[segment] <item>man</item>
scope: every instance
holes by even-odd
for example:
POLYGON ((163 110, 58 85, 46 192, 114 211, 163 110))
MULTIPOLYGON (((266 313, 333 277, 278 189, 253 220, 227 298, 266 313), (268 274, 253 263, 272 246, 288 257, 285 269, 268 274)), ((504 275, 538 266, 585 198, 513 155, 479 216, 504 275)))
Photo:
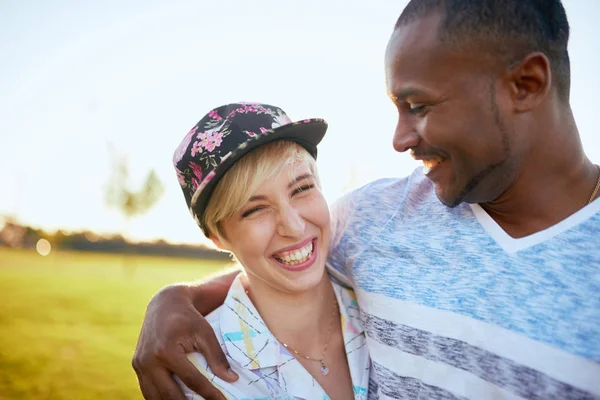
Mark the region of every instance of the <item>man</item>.
MULTIPOLYGON (((600 201, 596 201, 600 184, 600 170, 584 154, 569 103, 570 70, 567 49, 569 26, 560 0, 413 0, 404 9, 389 41, 385 59, 387 88, 400 114, 393 141, 396 151, 408 151, 425 165, 407 178, 376 181, 351 193, 334 206, 335 235, 329 259, 331 272, 355 287, 373 364, 369 398, 427 399, 485 399, 489 398, 600 399, 600 201)), ((150 303, 133 363, 146 399, 183 399, 169 375, 177 374, 187 385, 207 398, 222 398, 182 355, 195 349, 205 354, 214 373, 227 380, 227 363, 198 312, 206 314, 223 300, 231 276, 198 286, 175 286, 164 289, 150 303)))

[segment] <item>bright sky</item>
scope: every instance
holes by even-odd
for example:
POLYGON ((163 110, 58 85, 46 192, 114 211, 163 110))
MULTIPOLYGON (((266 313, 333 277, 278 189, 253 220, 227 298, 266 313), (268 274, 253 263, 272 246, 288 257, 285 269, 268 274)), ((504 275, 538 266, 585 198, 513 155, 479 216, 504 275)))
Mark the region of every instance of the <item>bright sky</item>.
MULTIPOLYGON (((132 221, 127 230, 132 237, 144 240, 162 237, 175 242, 199 242, 203 236, 187 212, 171 163, 172 152, 189 129, 212 107, 241 100, 267 102, 281 107, 294 119, 323 116, 331 126, 320 148, 319 165, 327 199, 333 201, 345 191, 380 177, 408 175, 417 164, 408 155, 395 153, 390 145, 397 114, 384 93, 383 53, 394 22, 406 3, 402 0, 346 1, 339 0, 193 1, 124 0, 90 1, 60 0, 0 0, 0 214, 16 215, 22 222, 49 229, 90 229, 102 232, 116 232, 124 227, 122 215, 106 207, 103 190, 110 172, 109 143, 129 157, 134 182, 141 183, 148 170, 155 169, 165 185, 165 195, 148 214, 132 221)), ((595 117, 599 112, 600 70, 600 1, 564 0, 571 26, 572 105, 586 152, 593 161, 600 163, 600 133, 595 117)))

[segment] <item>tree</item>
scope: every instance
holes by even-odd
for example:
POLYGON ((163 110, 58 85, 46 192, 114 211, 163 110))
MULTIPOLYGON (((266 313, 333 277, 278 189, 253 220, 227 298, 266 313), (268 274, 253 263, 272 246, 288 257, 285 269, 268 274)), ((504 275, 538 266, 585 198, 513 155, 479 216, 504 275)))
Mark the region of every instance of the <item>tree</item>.
POLYGON ((128 221, 132 218, 146 213, 155 205, 162 195, 164 191, 164 186, 153 169, 148 174, 145 181, 140 190, 133 190, 129 174, 128 164, 126 158, 122 156, 115 156, 113 162, 111 174, 106 189, 106 199, 108 206, 119 210, 128 221))
POLYGON ((109 179, 105 188, 106 202, 109 207, 116 209, 121 212, 125 219, 125 228, 124 237, 126 234, 130 220, 134 217, 147 213, 158 201, 164 192, 164 187, 154 170, 150 170, 142 187, 138 190, 133 189, 130 177, 128 163, 126 157, 116 153, 113 149, 111 172, 109 179))

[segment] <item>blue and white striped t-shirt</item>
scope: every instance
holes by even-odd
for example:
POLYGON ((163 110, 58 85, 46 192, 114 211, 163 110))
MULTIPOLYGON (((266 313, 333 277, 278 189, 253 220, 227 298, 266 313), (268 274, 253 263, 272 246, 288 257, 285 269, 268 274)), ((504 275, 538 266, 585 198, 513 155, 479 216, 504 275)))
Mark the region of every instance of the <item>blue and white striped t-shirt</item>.
POLYGON ((431 183, 418 168, 409 178, 379 180, 349 194, 333 207, 333 235, 329 266, 341 280, 347 279, 356 292, 372 362, 369 399, 600 399, 600 200, 595 201, 554 226, 524 238, 516 239, 509 237, 480 206, 464 204, 449 209, 438 201, 431 183))

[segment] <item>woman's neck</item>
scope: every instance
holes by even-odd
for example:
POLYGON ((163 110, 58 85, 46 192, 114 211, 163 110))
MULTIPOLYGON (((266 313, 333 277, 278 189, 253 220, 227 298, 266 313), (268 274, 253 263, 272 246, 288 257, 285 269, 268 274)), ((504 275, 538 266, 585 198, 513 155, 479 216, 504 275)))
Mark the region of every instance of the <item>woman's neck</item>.
POLYGON ((325 343, 328 330, 332 329, 332 324, 339 324, 335 294, 328 276, 324 273, 320 282, 314 287, 300 293, 286 293, 278 290, 251 276, 245 276, 242 280, 250 298, 273 335, 282 343, 289 345, 289 347, 302 353, 310 352, 309 356, 319 356, 325 343))

